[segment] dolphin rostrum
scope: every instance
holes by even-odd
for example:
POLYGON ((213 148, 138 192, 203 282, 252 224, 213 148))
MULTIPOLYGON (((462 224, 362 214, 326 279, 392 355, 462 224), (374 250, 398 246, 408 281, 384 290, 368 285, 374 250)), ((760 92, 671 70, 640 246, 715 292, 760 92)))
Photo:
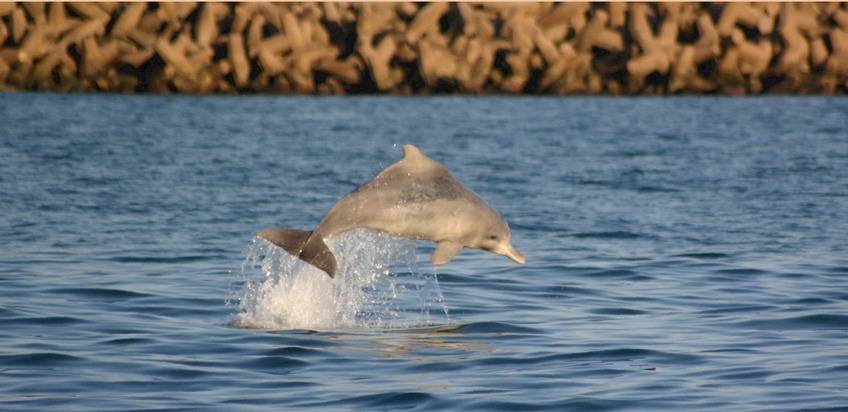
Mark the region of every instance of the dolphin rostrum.
POLYGON ((284 249, 290 253, 326 272, 333 279, 337 271, 336 259, 324 241, 356 228, 368 228, 405 238, 434 241, 438 243, 430 260, 435 265, 447 263, 464 247, 480 249, 503 255, 520 264, 525 263, 525 257, 510 244, 510 229, 500 215, 484 201, 457 181, 443 165, 427 157, 411 144, 403 145, 404 156, 400 161, 388 167, 333 205, 312 232, 283 228, 269 228, 259 231, 256 235, 284 249))

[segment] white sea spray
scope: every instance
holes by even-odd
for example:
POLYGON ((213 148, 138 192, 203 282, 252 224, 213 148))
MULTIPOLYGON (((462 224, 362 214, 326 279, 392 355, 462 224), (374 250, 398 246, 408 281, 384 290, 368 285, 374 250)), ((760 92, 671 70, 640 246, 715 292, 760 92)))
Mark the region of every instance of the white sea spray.
POLYGON ((249 247, 241 272, 243 287, 233 293, 233 301, 238 307, 232 322, 237 327, 267 329, 303 329, 316 330, 404 328, 425 326, 448 321, 448 313, 434 270, 428 275, 419 269, 416 260, 416 242, 364 229, 348 231, 327 243, 339 261, 339 272, 335 279, 331 279, 323 272, 264 240, 254 239, 249 247))

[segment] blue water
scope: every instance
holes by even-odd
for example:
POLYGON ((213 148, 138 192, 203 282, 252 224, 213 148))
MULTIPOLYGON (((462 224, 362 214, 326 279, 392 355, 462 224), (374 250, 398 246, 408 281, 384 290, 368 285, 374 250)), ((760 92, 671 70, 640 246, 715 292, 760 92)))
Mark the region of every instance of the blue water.
POLYGON ((735 411, 848 410, 848 99, 808 97, 721 98, 309 97, 182 97, 5 93, 0 102, 0 409, 84 411, 147 410, 731 410, 735 411), (513 243, 528 259, 523 267, 491 253, 465 249, 448 265, 432 268, 428 258, 433 246, 366 231, 350 232, 330 245, 341 258, 339 278, 332 280, 251 236, 269 225, 311 229, 334 201, 400 158, 402 143, 414 143, 497 209, 511 225, 513 243))

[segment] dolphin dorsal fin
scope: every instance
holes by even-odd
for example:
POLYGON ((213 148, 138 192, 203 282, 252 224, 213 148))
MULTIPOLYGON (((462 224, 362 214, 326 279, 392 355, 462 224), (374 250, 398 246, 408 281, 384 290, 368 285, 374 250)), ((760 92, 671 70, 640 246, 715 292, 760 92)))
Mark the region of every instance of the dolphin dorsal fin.
POLYGON ((419 158, 427 158, 419 150, 418 148, 411 144, 406 144, 402 146, 404 153, 403 160, 415 160, 419 158))
POLYGON ((442 171, 447 172, 444 166, 428 157, 421 152, 420 152, 418 148, 411 144, 403 145, 404 156, 399 163, 409 170, 423 171, 424 170, 442 171))

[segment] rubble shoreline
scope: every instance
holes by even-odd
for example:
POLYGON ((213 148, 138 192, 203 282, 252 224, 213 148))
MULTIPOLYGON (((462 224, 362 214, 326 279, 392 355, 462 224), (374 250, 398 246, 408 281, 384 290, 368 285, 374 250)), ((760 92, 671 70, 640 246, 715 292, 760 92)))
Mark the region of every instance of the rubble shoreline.
POLYGON ((265 3, 26 2, 0 4, 0 90, 15 91, 103 92, 136 93, 400 94, 409 95, 445 93, 472 94, 617 95, 715 94, 754 95, 767 93, 841 95, 848 93, 848 3, 444 3, 265 3))

